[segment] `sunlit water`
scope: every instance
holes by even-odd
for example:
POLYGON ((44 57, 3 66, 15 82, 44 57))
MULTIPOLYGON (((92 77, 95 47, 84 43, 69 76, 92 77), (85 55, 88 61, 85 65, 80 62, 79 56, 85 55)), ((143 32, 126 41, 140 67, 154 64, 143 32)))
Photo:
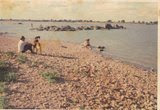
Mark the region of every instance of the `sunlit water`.
MULTIPOLYGON (((42 31, 30 30, 31 26, 31 22, 21 22, 24 24, 18 24, 18 22, 2 22, 1 20, 0 25, 0 32, 7 32, 11 33, 12 36, 19 36, 19 37, 23 35, 27 38, 33 38, 38 35, 40 35, 42 39, 49 39, 67 41, 76 43, 80 43, 84 41, 87 37, 91 39, 91 43, 93 46, 97 46, 101 45, 106 47, 106 49, 104 53, 108 55, 112 55, 113 57, 121 59, 125 61, 129 61, 129 62, 144 66, 145 67, 152 67, 156 69, 157 69, 157 29, 157 25, 134 24, 120 24, 126 27, 128 29, 118 30, 94 30, 82 31, 66 32, 58 31, 60 32, 48 31, 42 31)), ((56 22, 32 22, 33 26, 34 27, 38 27, 42 24, 44 26, 50 25, 62 26, 69 25, 75 27, 82 26, 92 26, 90 25, 96 26, 94 25, 104 26, 104 23, 76 23, 56 22)))

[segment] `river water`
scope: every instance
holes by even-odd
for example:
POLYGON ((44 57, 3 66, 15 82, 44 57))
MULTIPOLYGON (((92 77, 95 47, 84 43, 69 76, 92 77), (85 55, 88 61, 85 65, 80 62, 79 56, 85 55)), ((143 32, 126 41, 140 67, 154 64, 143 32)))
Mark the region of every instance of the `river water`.
POLYGON ((85 39, 90 38, 92 46, 103 46, 107 47, 103 54, 114 56, 113 57, 139 65, 146 67, 151 67, 157 69, 157 44, 158 30, 158 26, 156 25, 135 24, 128 24, 130 23, 123 24, 119 24, 124 26, 128 29, 116 30, 100 30, 76 31, 72 32, 66 31, 68 32, 56 31, 57 32, 51 31, 42 31, 30 30, 31 26, 31 23, 33 24, 33 27, 39 27, 40 25, 45 26, 54 26, 52 25, 58 26, 62 26, 69 25, 73 27, 84 26, 96 26, 96 25, 100 26, 104 26, 104 23, 83 23, 55 22, 22 22, 22 24, 17 24, 20 22, 14 21, 0 21, 0 32, 8 32, 13 36, 19 36, 19 37, 23 35, 27 38, 33 38, 38 35, 40 35, 42 40, 43 39, 48 39, 59 40, 76 43, 80 43, 84 41, 85 39))

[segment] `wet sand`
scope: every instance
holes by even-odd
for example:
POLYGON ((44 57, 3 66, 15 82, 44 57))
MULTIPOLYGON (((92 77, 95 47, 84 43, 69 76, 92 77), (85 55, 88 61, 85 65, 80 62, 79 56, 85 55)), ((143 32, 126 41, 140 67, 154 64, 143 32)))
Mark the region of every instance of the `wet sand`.
MULTIPOLYGON (((22 64, 16 61, 16 57, 18 56, 17 49, 18 38, 6 37, 0 36, 0 60, 8 61, 17 69, 17 73, 18 77, 17 81, 12 83, 7 84, 6 98, 8 103, 8 108, 30 108, 53 109, 96 109, 119 110, 138 110, 147 109, 152 110, 156 109, 157 105, 157 73, 155 72, 144 69, 131 64, 128 64, 119 60, 108 57, 108 58, 96 53, 89 49, 83 48, 79 44, 74 44, 58 41, 41 41, 42 45, 42 55, 35 55, 28 53, 30 52, 24 54, 28 59, 26 63, 22 64), (56 72, 60 75, 61 79, 58 83, 50 83, 39 74, 40 72, 52 71, 56 72), (3 52, 11 51, 15 53, 14 57, 8 59, 3 52)), ((31 42, 31 40, 25 39, 27 40, 31 42)))

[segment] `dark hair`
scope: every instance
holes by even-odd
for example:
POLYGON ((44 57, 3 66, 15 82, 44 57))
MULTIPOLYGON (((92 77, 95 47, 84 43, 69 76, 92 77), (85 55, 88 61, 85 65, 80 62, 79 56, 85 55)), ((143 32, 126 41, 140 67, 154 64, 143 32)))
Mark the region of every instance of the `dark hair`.
POLYGON ((90 39, 86 39, 86 41, 90 41, 90 39))
POLYGON ((25 37, 23 36, 21 36, 20 40, 25 40, 25 37))
POLYGON ((40 39, 40 36, 36 36, 35 39, 39 39, 38 38, 40 39))

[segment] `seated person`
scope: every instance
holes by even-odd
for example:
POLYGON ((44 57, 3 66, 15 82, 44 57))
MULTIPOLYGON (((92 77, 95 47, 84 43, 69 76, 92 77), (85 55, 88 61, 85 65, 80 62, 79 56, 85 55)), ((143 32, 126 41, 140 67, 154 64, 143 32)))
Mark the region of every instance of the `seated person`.
POLYGON ((90 39, 86 39, 82 45, 82 46, 87 48, 91 48, 90 41, 90 39))
POLYGON ((39 50, 40 54, 42 51, 40 41, 39 43, 40 36, 36 36, 35 38, 33 47, 35 52, 37 53, 39 50))
POLYGON ((32 44, 27 42, 25 42, 25 37, 23 35, 18 43, 18 50, 19 54, 20 52, 24 53, 29 50, 32 52, 30 53, 33 53, 32 46, 32 44))

